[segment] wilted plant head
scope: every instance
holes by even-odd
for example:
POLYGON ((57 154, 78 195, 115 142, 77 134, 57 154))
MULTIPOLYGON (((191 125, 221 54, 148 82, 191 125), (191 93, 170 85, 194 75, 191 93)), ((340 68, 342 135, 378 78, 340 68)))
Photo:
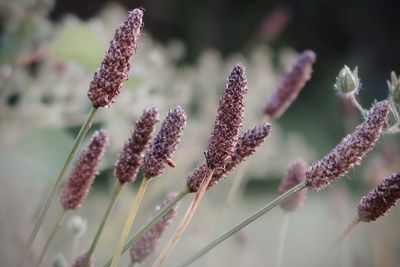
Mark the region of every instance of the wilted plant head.
MULTIPOLYGON (((132 245, 130 249, 130 253, 132 262, 136 262, 140 263, 145 261, 152 253, 154 253, 164 233, 173 220, 176 216, 179 208, 179 202, 174 207, 163 216, 156 224, 143 234, 143 236, 132 245)), ((168 194, 161 204, 157 206, 155 210, 153 215, 151 216, 150 220, 155 216, 179 194, 173 192, 168 194)))
POLYGON ((335 180, 343 176, 355 165, 359 164, 363 158, 374 146, 382 134, 382 129, 386 122, 389 109, 389 102, 385 100, 377 103, 369 111, 365 122, 358 126, 356 130, 351 134, 342 139, 340 143, 327 155, 322 159, 313 163, 308 169, 306 173, 306 180, 314 189, 318 191, 327 187, 335 180))
POLYGON ((164 172, 165 164, 173 165, 173 162, 171 161, 171 157, 173 153, 176 149, 178 145, 186 123, 186 115, 183 109, 179 106, 174 109, 170 110, 167 116, 162 123, 161 127, 158 133, 150 147, 147 151, 144 158, 143 166, 144 176, 149 179, 160 175, 164 172))
POLYGON ((394 173, 390 176, 383 180, 383 182, 371 191, 365 196, 361 198, 358 207, 358 213, 357 217, 360 221, 365 222, 369 222, 374 221, 380 217, 386 214, 396 203, 400 197, 400 171, 394 173))
POLYGON ((360 90, 361 86, 360 80, 358 76, 358 67, 356 67, 352 72, 349 67, 345 65, 340 71, 336 79, 336 82, 334 86, 335 90, 337 91, 339 95, 347 97, 353 95, 358 94, 359 90, 360 90))
POLYGON ((142 22, 143 10, 138 8, 129 12, 127 19, 126 19, 115 32, 114 39, 110 42, 110 46, 102 62, 99 70, 95 73, 88 92, 88 96, 92 102, 94 107, 107 107, 115 101, 115 99, 119 94, 124 82, 128 79, 128 75, 131 68, 131 64, 130 61, 136 50, 138 41, 142 31, 143 21, 142 22))
POLYGON ((279 118, 286 110, 297 97, 300 92, 307 82, 311 77, 312 70, 312 66, 316 60, 316 54, 310 50, 306 50, 300 54, 296 62, 292 66, 290 70, 286 73, 283 79, 272 95, 267 101, 266 105, 264 109, 265 114, 273 118, 279 118))
MULTIPOLYGON (((282 180, 280 185, 278 189, 278 194, 282 194, 305 180, 305 175, 307 168, 307 164, 302 158, 293 162, 289 165, 285 176, 282 180)), ((307 189, 303 189, 303 190, 297 193, 286 200, 281 204, 281 208, 288 212, 293 211, 299 207, 303 203, 307 193, 307 189)))
MULTIPOLYGON (((85 258, 87 254, 88 253, 84 252, 77 257, 71 266, 72 267, 83 267, 83 265, 85 258)), ((88 265, 86 266, 90 267, 94 267, 95 266, 93 257, 92 256, 89 260, 88 265)))
POLYGON ((140 167, 143 161, 144 153, 145 149, 150 145, 152 134, 159 119, 159 114, 157 109, 153 107, 152 108, 146 109, 140 119, 136 121, 133 131, 132 135, 129 139, 125 144, 123 149, 119 156, 114 169, 114 173, 121 183, 128 182, 133 182, 136 178, 140 167))
POLYGON ((62 190, 60 197, 61 203, 64 209, 76 209, 80 207, 88 194, 91 186, 95 178, 99 164, 105 152, 105 149, 109 142, 107 130, 99 130, 94 133, 90 142, 86 149, 82 151, 72 170, 69 178, 62 190))
POLYGON ((244 98, 247 92, 247 81, 244 68, 241 64, 238 64, 233 67, 227 83, 225 87, 224 93, 220 99, 216 119, 214 123, 214 127, 209 139, 208 147, 205 153, 206 162, 209 169, 224 168, 233 152, 235 146, 237 142, 240 129, 242 126, 244 110, 245 100, 244 98))
MULTIPOLYGON (((267 136, 269 136, 271 129, 271 125, 264 122, 247 131, 240 135, 238 141, 230 158, 224 168, 219 168, 214 171, 213 175, 209 184, 208 189, 217 184, 220 180, 224 178, 242 162, 243 162, 250 156, 255 153, 256 149, 262 144, 267 136)), ((187 186, 190 192, 197 192, 207 172, 208 168, 206 163, 202 163, 195 168, 189 175, 187 179, 187 186)))

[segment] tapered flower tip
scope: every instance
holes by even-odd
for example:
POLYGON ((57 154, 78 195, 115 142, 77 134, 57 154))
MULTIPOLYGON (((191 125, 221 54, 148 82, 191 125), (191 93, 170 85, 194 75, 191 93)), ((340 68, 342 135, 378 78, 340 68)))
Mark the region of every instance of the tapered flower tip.
MULTIPOLYGON (((75 260, 71 266, 72 267, 83 267, 83 265, 85 258, 87 254, 88 253, 84 252, 80 254, 75 260)), ((95 266, 93 257, 91 257, 87 266, 89 267, 93 267, 95 266)))
POLYGON ((142 164, 144 155, 144 151, 149 145, 151 141, 152 134, 159 119, 158 109, 154 107, 146 109, 141 117, 135 124, 132 135, 129 139, 125 144, 123 150, 120 154, 118 159, 115 165, 114 173, 121 183, 128 182, 132 182, 136 179, 139 169, 142 164))
POLYGON ((383 182, 371 191, 365 196, 361 198, 358 207, 358 219, 363 222, 369 222, 374 221, 380 217, 386 214, 396 203, 400 197, 400 172, 395 172, 390 176, 383 180, 383 182))
POLYGON ((62 190, 60 197, 62 206, 66 209, 76 209, 80 207, 88 194, 91 186, 97 173, 98 166, 105 152, 105 149, 109 142, 108 133, 106 130, 99 130, 94 133, 90 142, 86 149, 83 150, 78 158, 68 180, 62 190))
POLYGON ((244 68, 241 64, 237 64, 233 68, 230 75, 223 94, 220 100, 216 118, 205 155, 207 165, 209 169, 224 168, 230 157, 238 140, 239 131, 242 126, 245 102, 245 96, 247 92, 247 81, 244 68))
POLYGON ((100 68, 94 75, 94 77, 89 87, 88 96, 94 107, 107 107, 115 101, 115 99, 119 94, 124 82, 128 79, 128 75, 131 68, 130 60, 136 51, 138 40, 142 32, 143 20, 143 9, 138 8, 131 11, 126 19, 116 31, 113 39, 110 43, 110 47, 107 52, 101 64, 100 68))
MULTIPOLYGON (((289 165, 285 176, 282 180, 281 184, 278 189, 278 194, 282 194, 289 190, 300 183, 305 181, 305 175, 307 168, 307 164, 302 158, 293 162, 289 165)), ((283 202, 280 207, 286 211, 293 211, 299 207, 303 203, 307 193, 307 189, 303 189, 303 190, 297 193, 283 202)))
POLYGON ((167 116, 162 123, 161 127, 158 133, 150 147, 145 154, 143 164, 143 168, 144 176, 148 179, 161 175, 164 171, 166 163, 167 164, 173 167, 173 163, 171 159, 173 153, 176 149, 178 145, 186 123, 186 114, 182 107, 179 106, 174 109, 169 111, 167 116))

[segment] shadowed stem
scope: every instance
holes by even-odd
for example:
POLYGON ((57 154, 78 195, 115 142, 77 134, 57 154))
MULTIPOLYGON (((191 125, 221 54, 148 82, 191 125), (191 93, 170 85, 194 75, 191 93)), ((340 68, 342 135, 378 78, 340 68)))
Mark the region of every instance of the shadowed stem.
POLYGON ((41 253, 37 262, 36 267, 38 267, 40 266, 47 251, 59 228, 60 228, 64 221, 67 214, 68 209, 64 209, 60 214, 49 236, 41 253))
POLYGON ((187 266, 201 257, 209 251, 231 236, 245 227, 281 203, 293 195, 309 186, 305 181, 293 187, 289 190, 279 196, 271 202, 262 208, 250 217, 246 219, 229 230, 217 238, 192 256, 181 264, 180 263, 179 267, 187 266))
POLYGON ((36 237, 46 215, 53 200, 61 185, 63 179, 70 165, 73 158, 77 151, 80 144, 90 128, 95 115, 98 108, 92 107, 85 120, 77 136, 76 137, 71 150, 60 172, 41 209, 36 222, 29 237, 24 255, 22 266, 24 265, 27 257, 29 256, 32 245, 36 237))
POLYGON ((142 201, 145 193, 150 181, 147 177, 143 177, 143 178, 142 182, 138 191, 132 208, 129 214, 125 224, 122 232, 116 249, 111 263, 111 267, 117 267, 122 253, 125 242, 128 236, 135 218, 142 201))
POLYGON ((357 100, 353 94, 352 93, 349 97, 353 104, 360 112, 363 117, 363 118, 367 118, 368 114, 368 111, 364 109, 361 105, 357 100))
POLYGON ((284 211, 283 220, 282 224, 281 225, 281 230, 279 240, 278 252, 277 256, 276 267, 280 267, 282 262, 284 249, 286 238, 287 230, 288 226, 288 222, 289 216, 288 212, 284 211))
POLYGON ((343 232, 338 238, 335 242, 331 249, 329 251, 327 255, 328 258, 332 252, 339 247, 346 238, 358 224, 361 221, 357 218, 354 218, 352 221, 346 228, 343 232))
POLYGON ((83 267, 87 267, 89 265, 90 259, 96 247, 103 230, 106 223, 114 206, 115 206, 116 201, 122 190, 125 183, 122 183, 118 181, 118 182, 114 190, 114 192, 108 207, 104 216, 96 233, 94 240, 93 240, 89 250, 85 257, 85 258, 81 266, 83 267))
POLYGON ((207 189, 212 177, 214 170, 212 169, 208 169, 202 182, 192 201, 183 218, 176 231, 173 236, 167 244, 165 248, 160 255, 156 261, 153 265, 153 267, 160 267, 170 254, 181 237, 187 228, 194 214, 197 209, 199 204, 207 189))
MULTIPOLYGON (((172 201, 159 212, 157 216, 156 216, 141 229, 131 240, 127 242, 123 248, 122 254, 123 253, 125 253, 142 235, 152 227, 166 214, 183 198, 190 192, 186 186, 185 189, 180 192, 172 201)), ((111 263, 112 259, 111 257, 103 266, 104 267, 109 267, 111 263)))

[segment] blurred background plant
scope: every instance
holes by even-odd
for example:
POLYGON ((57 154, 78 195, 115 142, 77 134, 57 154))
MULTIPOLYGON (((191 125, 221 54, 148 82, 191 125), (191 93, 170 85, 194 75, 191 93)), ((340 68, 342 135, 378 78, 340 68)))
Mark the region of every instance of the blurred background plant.
MULTIPOLYGON (((399 69, 400 56, 395 3, 332 1, 255 1, 251 4, 244 1, 215 1, 200 3, 189 1, 112 1, 102 0, 76 1, 60 0, 14 1, 2 0, 0 4, 0 165, 1 172, 0 203, 0 259, 2 266, 15 266, 33 221, 51 181, 59 170, 76 133, 90 107, 86 94, 91 79, 102 58, 115 29, 125 16, 127 8, 143 6, 145 10, 145 33, 140 42, 130 79, 125 85, 122 94, 111 108, 99 112, 93 129, 106 128, 110 134, 110 147, 102 163, 100 175, 86 204, 68 227, 64 227, 50 251, 47 262, 61 258, 71 263, 90 242, 108 200, 112 186, 112 167, 132 124, 147 106, 157 106, 163 116, 174 106, 182 105, 188 113, 188 124, 175 157, 177 168, 166 170, 166 179, 161 179, 149 190, 135 225, 139 226, 166 192, 179 190, 188 172, 198 163, 209 134, 219 98, 232 65, 240 61, 246 68, 249 89, 245 114, 245 129, 250 128, 260 120, 266 97, 272 93, 284 73, 295 59, 298 51, 313 49, 318 55, 312 78, 298 98, 281 119, 274 121, 272 135, 248 163, 240 197, 222 222, 212 221, 220 212, 233 179, 227 179, 209 193, 189 229, 171 257, 171 263, 181 263, 180 255, 190 255, 222 230, 243 218, 275 196, 276 189, 289 162, 299 157, 311 162, 323 155, 360 122, 358 112, 345 100, 336 96, 333 87, 337 73, 345 63, 352 69, 358 64, 362 85, 360 101, 367 109, 373 100, 386 97, 388 90, 384 80, 390 79, 390 71, 399 69)), ((397 136, 386 136, 378 147, 364 162, 363 166, 352 171, 347 177, 358 179, 344 180, 324 194, 311 194, 303 207, 291 216, 291 226, 287 235, 285 256, 281 266, 306 266, 314 262, 310 255, 322 255, 346 223, 353 217, 358 198, 389 174, 400 168, 397 136)), ((395 221, 400 215, 396 208, 389 216, 374 224, 359 227, 329 264, 333 266, 398 266, 400 259, 396 254, 400 240, 395 221)), ((281 211, 277 211, 241 232, 234 238, 194 265, 247 266, 260 266, 275 260, 281 211), (238 250, 241 257, 232 257, 238 250)), ((105 240, 95 255, 100 266, 111 253, 119 237, 115 234, 121 227, 137 185, 123 193, 104 235, 105 240)), ((35 250, 43 244, 57 210, 52 210, 39 236, 35 250)), ((130 258, 125 254, 125 264, 130 258)))

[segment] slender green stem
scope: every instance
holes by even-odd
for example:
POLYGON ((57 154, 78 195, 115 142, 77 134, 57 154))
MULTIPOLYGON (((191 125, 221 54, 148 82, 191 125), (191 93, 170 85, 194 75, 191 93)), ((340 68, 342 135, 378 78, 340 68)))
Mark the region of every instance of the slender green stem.
POLYGON ((238 224, 226 232, 221 235, 202 249, 196 253, 188 259, 179 265, 179 267, 187 266, 201 257, 209 251, 228 238, 248 225, 257 219, 262 216, 276 206, 280 204, 287 199, 296 193, 309 186, 305 181, 301 183, 282 194, 248 218, 238 224))
POLYGON ((153 267, 160 267, 163 263, 168 257, 171 253, 179 240, 187 228, 194 214, 197 209, 199 204, 207 189, 212 177, 214 170, 209 168, 202 182, 191 203, 179 225, 173 236, 168 243, 156 261, 153 265, 153 267))
POLYGON ((283 221, 281 226, 281 230, 279 240, 278 252, 277 256, 276 267, 280 267, 282 262, 284 249, 285 245, 286 237, 287 232, 289 215, 288 212, 285 211, 283 217, 283 221))
POLYGON ((67 214, 68 209, 64 209, 60 214, 49 236, 41 253, 37 262, 36 267, 38 267, 40 266, 47 251, 57 232, 63 223, 67 214))
MULTIPOLYGON (((182 199, 186 196, 189 192, 188 188, 186 188, 180 192, 169 204, 162 209, 156 217, 155 217, 140 230, 131 240, 127 242, 123 248, 123 249, 122 253, 126 252, 142 235, 152 227, 168 212, 182 199)), ((111 265, 112 258, 110 258, 103 266, 103 267, 107 267, 111 265)))
POLYGON ((36 222, 29 237, 26 247, 24 255, 24 259, 22 265, 23 266, 26 260, 30 253, 31 248, 46 215, 53 200, 61 185, 63 179, 70 165, 73 158, 77 151, 80 144, 90 128, 95 115, 98 108, 92 107, 79 132, 76 138, 65 162, 55 182, 48 195, 46 200, 43 205, 39 214, 36 222))
POLYGON ((351 94, 350 97, 350 99, 355 107, 358 109, 363 117, 366 118, 368 114, 368 111, 364 109, 361 105, 357 100, 353 94, 351 94))
POLYGON ((93 241, 82 265, 84 267, 88 266, 91 257, 96 247, 102 233, 105 225, 110 215, 112 210, 115 205, 116 201, 122 190, 125 183, 118 182, 114 190, 114 192, 108 207, 106 211, 105 215, 104 215, 93 241))
POLYGON ((124 245, 126 240, 128 236, 135 218, 143 199, 145 193, 150 181, 147 177, 144 177, 141 184, 136 196, 133 206, 129 214, 125 224, 122 232, 116 249, 113 258, 111 265, 111 267, 115 267, 118 266, 119 261, 122 254, 124 245))

